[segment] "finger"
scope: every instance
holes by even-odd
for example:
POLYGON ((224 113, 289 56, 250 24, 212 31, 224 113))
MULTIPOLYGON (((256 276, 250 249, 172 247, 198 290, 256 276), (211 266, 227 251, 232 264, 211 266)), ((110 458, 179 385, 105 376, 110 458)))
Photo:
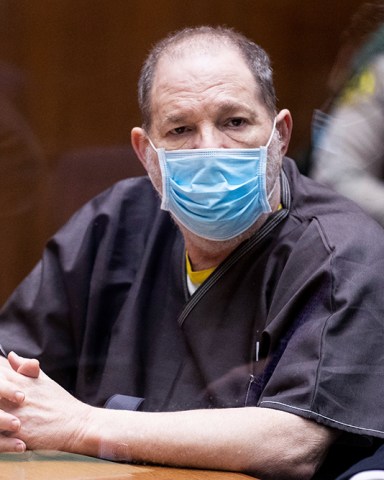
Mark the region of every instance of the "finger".
POLYGON ((12 368, 17 372, 26 376, 33 378, 38 378, 40 371, 40 365, 37 359, 27 359, 22 357, 18 355, 14 352, 10 352, 8 356, 8 360, 12 368))
POLYGON ((20 405, 24 401, 25 397, 25 393, 16 387, 14 383, 9 381, 4 378, 0 378, 0 398, 5 399, 10 402, 14 404, 20 405))
POLYGON ((17 370, 17 372, 26 376, 33 378, 38 378, 40 371, 40 365, 38 360, 36 359, 27 359, 17 370))
POLYGON ((21 424, 20 420, 16 417, 15 416, 4 411, 0 411, 0 432, 4 433, 5 432, 9 433, 10 434, 14 434, 18 432, 20 430, 21 424))
POLYGON ((10 452, 21 453, 25 451, 26 449, 26 444, 21 440, 17 438, 8 437, 1 435, 0 436, 0 452, 10 452))
POLYGON ((22 364, 22 357, 21 357, 14 352, 12 350, 7 356, 9 363, 14 371, 18 371, 17 370, 22 364))

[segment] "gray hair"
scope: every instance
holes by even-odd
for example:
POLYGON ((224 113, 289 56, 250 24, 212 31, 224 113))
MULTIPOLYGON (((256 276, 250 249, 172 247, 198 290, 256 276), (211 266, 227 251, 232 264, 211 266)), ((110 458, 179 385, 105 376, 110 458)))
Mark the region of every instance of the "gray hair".
POLYGON ((153 46, 144 63, 140 75, 138 85, 138 101, 142 116, 143 128, 149 131, 151 124, 151 93, 157 66, 161 56, 168 54, 183 54, 185 50, 185 45, 201 49, 210 49, 214 40, 220 45, 237 48, 253 75, 260 90, 261 98, 271 116, 276 116, 276 97, 270 60, 266 52, 259 46, 240 33, 230 28, 222 27, 201 26, 182 29, 171 34, 153 46))

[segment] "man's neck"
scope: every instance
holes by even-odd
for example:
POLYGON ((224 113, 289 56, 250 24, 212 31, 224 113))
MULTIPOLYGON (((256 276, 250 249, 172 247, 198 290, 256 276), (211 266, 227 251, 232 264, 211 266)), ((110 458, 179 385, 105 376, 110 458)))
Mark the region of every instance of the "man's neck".
POLYGON ((198 237, 185 229, 181 228, 185 241, 185 245, 193 271, 208 269, 214 267, 216 267, 226 259, 238 246, 258 231, 265 222, 270 214, 264 214, 253 226, 253 227, 243 234, 233 239, 225 241, 213 241, 198 237))
POLYGON ((192 269, 195 271, 203 270, 215 267, 219 265, 233 250, 233 248, 220 248, 220 245, 217 245, 217 242, 211 242, 213 246, 206 245, 202 246, 200 241, 198 246, 195 242, 189 242, 186 238, 186 248, 191 265, 192 269))
MULTIPOLYGON (((239 245, 252 236, 262 227, 271 213, 262 215, 252 227, 245 233, 233 239, 226 241, 214 241, 205 239, 197 236, 185 229, 183 226, 179 225, 184 237, 186 249, 188 252, 189 259, 193 270, 202 270, 216 267, 228 257, 239 245)), ((273 196, 270 201, 272 213, 278 210, 280 203, 280 185, 278 184, 273 196)))

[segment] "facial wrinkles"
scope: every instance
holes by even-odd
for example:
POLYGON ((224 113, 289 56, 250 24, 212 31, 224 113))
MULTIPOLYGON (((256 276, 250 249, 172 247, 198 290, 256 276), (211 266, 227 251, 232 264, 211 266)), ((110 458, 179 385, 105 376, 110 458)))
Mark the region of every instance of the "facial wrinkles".
POLYGON ((173 87, 163 91, 158 91, 157 101, 158 107, 156 110, 159 114, 159 119, 161 123, 171 126, 178 123, 191 119, 200 120, 201 117, 212 113, 213 109, 217 109, 220 113, 224 113, 227 109, 229 114, 235 109, 248 109, 249 99, 242 99, 241 94, 243 89, 239 84, 238 88, 233 85, 229 86, 222 83, 217 85, 205 86, 198 91, 184 88, 173 87))
POLYGON ((232 73, 222 74, 219 83, 216 79, 216 75, 209 74, 196 76, 188 74, 188 80, 183 79, 179 81, 172 77, 172 83, 165 80, 158 85, 156 89, 156 98, 155 103, 162 104, 164 97, 169 104, 173 102, 177 105, 180 102, 202 102, 206 103, 218 97, 225 96, 241 102, 247 102, 257 99, 257 91, 256 86, 251 88, 246 82, 232 73))
POLYGON ((156 132, 157 140, 166 143, 162 146, 173 148, 202 148, 206 147, 237 148, 251 148, 265 144, 270 134, 271 120, 265 115, 261 115, 247 103, 237 99, 229 97, 227 93, 215 92, 215 96, 211 96, 203 101, 192 100, 188 102, 179 99, 175 109, 170 108, 156 132), (230 122, 236 118, 241 119, 245 123, 237 128, 232 126, 230 122), (174 130, 179 127, 185 127, 185 132, 181 135, 177 135, 174 130), (206 145, 201 146, 204 140, 206 145), (175 141, 175 146, 171 143, 175 141))
MULTIPOLYGON (((189 59, 177 58, 173 63, 167 58, 163 59, 158 66, 157 76, 155 78, 153 90, 157 94, 153 96, 153 125, 160 135, 164 135, 168 128, 172 128, 200 122, 204 116, 214 124, 222 110, 222 105, 231 104, 238 105, 240 109, 235 108, 232 113, 228 108, 228 115, 238 116, 249 115, 248 109, 250 108, 266 119, 266 109, 260 100, 254 78, 248 68, 239 57, 237 52, 224 52, 218 49, 218 58, 211 53, 202 55, 197 55, 189 59), (234 72, 233 65, 234 60, 241 63, 234 72), (220 81, 216 80, 219 74, 220 81)), ((256 114, 249 119, 251 124, 258 119, 256 114)), ((260 125, 265 122, 260 120, 260 125)))

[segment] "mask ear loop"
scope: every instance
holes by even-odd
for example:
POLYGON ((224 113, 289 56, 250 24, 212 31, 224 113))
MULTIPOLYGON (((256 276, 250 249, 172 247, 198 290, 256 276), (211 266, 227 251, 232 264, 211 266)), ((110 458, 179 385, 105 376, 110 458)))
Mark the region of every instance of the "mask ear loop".
POLYGON ((158 150, 153 143, 149 136, 147 134, 147 138, 148 140, 150 145, 155 152, 159 151, 158 150))
MULTIPOLYGON (((273 137, 275 131, 276 125, 276 115, 273 122, 273 124, 271 134, 267 143, 266 148, 268 148, 269 147, 273 137)), ((276 180, 272 189, 269 193, 267 197, 268 201, 269 202, 273 194, 277 184, 277 182, 276 180)))
POLYGON ((275 131, 276 125, 276 115, 273 122, 272 130, 268 141, 266 145, 265 145, 267 149, 269 147, 273 137, 275 131))

